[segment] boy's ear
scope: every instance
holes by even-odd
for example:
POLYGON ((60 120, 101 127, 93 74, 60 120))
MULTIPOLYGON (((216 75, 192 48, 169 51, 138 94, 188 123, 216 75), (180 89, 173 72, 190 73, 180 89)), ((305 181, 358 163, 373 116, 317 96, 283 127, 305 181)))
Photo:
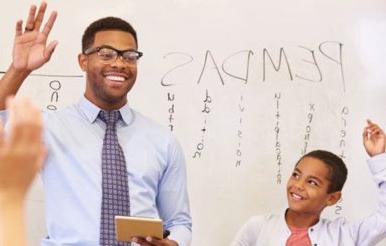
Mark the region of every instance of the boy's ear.
POLYGON ((333 192, 329 194, 328 193, 329 197, 327 201, 327 206, 331 206, 335 204, 340 200, 341 196, 341 191, 335 191, 337 192, 333 192))

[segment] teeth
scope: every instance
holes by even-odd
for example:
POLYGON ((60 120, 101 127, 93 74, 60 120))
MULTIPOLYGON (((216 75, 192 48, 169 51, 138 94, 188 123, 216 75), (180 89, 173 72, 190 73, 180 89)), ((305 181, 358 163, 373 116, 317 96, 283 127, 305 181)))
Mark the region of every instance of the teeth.
POLYGON ((292 193, 292 197, 296 199, 296 200, 300 200, 303 198, 301 196, 294 193, 292 193))
POLYGON ((121 76, 116 76, 110 75, 105 77, 109 80, 116 81, 120 81, 121 82, 125 80, 125 78, 121 76))

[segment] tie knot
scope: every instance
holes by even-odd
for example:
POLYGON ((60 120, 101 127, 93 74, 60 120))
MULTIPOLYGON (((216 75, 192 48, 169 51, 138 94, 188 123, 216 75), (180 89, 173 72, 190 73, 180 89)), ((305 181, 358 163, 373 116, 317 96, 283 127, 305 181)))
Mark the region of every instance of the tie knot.
POLYGON ((107 111, 101 110, 99 114, 100 119, 104 121, 107 125, 111 124, 115 125, 118 120, 120 117, 120 112, 116 110, 112 111, 107 111))

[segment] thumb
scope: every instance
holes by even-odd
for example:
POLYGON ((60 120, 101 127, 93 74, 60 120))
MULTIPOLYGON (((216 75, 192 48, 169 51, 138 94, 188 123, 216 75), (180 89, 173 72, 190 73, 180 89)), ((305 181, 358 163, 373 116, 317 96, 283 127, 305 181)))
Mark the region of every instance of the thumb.
POLYGON ((44 52, 44 56, 46 60, 46 61, 50 60, 51 57, 54 51, 58 44, 58 41, 55 40, 55 41, 50 42, 48 46, 47 47, 44 52))

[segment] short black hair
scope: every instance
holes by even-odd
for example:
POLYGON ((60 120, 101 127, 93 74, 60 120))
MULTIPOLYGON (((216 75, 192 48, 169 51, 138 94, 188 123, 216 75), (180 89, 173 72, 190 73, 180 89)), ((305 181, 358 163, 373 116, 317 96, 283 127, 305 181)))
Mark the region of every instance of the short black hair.
POLYGON ((127 32, 131 34, 134 38, 137 46, 138 46, 137 35, 135 29, 126 21, 120 18, 116 17, 106 17, 97 20, 90 24, 86 29, 82 37, 82 52, 84 53, 94 42, 95 38, 95 34, 100 31, 113 30, 117 30, 127 32))
POLYGON ((343 160, 338 156, 331 152, 323 150, 315 150, 306 154, 300 158, 296 165, 297 166, 302 159, 306 157, 311 157, 317 159, 321 161, 328 167, 329 171, 329 177, 327 177, 330 182, 327 193, 332 193, 337 191, 341 191, 347 178, 347 172, 348 174, 347 168, 343 160))

